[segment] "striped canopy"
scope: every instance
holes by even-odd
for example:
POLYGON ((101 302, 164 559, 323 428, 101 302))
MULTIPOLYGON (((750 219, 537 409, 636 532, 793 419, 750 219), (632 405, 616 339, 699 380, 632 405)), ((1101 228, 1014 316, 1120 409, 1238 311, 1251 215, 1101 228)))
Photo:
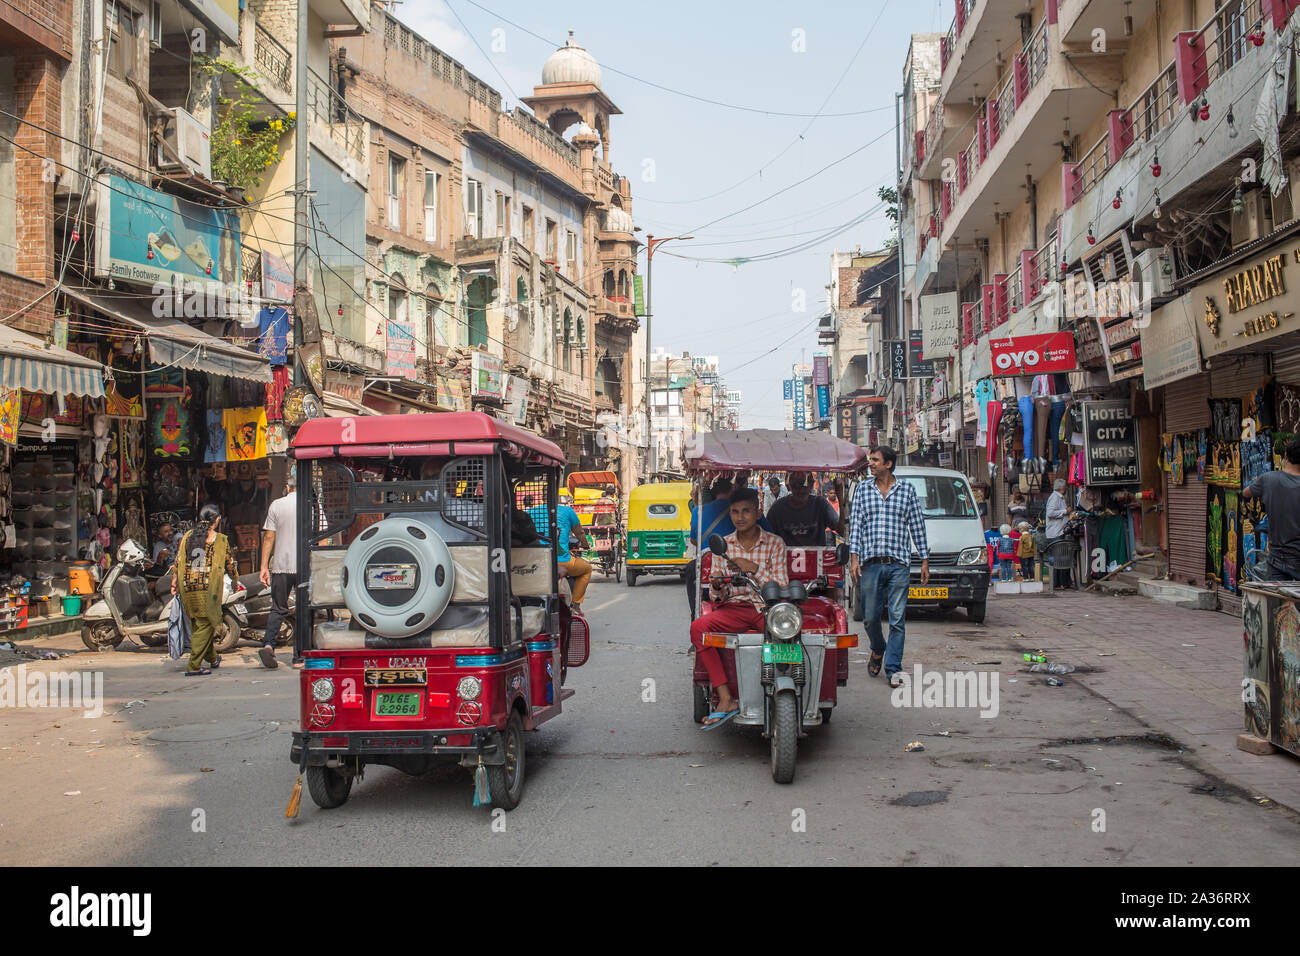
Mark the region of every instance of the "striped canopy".
POLYGON ((46 344, 36 337, 7 326, 0 325, 0 386, 53 395, 76 395, 94 398, 104 396, 103 378, 104 368, 100 363, 71 351, 46 344))

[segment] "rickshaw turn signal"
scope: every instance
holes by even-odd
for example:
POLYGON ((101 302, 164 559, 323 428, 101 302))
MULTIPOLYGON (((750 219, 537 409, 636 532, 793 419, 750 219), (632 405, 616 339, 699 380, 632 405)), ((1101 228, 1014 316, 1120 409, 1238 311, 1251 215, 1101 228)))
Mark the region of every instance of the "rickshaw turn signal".
POLYGON ((720 633, 706 633, 703 637, 703 644, 708 647, 721 648, 725 648, 729 646, 735 646, 734 636, 720 633), (727 644, 730 638, 731 643, 727 644))

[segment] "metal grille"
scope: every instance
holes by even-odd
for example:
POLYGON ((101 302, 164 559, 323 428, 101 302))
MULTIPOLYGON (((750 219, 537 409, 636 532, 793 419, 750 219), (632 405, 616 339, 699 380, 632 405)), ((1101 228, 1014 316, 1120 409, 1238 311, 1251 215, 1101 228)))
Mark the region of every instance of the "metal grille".
POLYGON ((589 627, 584 618, 576 616, 571 620, 568 639, 565 649, 565 662, 568 667, 578 667, 584 665, 588 659, 590 650, 590 642, 589 627))
POLYGON ((313 543, 347 530, 353 522, 354 516, 351 505, 351 495, 353 476, 349 468, 335 462, 319 461, 312 464, 310 482, 311 504, 311 539, 313 543))
POLYGON ((549 539, 550 531, 554 517, 549 508, 547 482, 544 477, 534 477, 516 482, 514 486, 514 505, 528 513, 539 536, 549 539))
POLYGON ((486 472, 485 458, 481 457, 455 459, 443 468, 441 479, 443 484, 442 513, 445 520, 482 536, 486 536, 485 480, 486 472))

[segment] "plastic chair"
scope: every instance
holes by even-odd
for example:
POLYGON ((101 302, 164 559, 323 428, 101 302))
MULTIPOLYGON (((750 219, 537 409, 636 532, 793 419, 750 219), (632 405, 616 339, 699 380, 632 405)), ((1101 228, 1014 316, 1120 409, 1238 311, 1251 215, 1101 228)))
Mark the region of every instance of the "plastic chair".
MULTIPOLYGON (((1055 559, 1052 564, 1054 570, 1069 566, 1076 590, 1081 590, 1082 586, 1077 566, 1077 558, 1080 548, 1078 540, 1072 537, 1066 537, 1051 542, 1039 552, 1048 560, 1055 559)), ((1055 586, 1055 578, 1053 574, 1053 586, 1055 586)))

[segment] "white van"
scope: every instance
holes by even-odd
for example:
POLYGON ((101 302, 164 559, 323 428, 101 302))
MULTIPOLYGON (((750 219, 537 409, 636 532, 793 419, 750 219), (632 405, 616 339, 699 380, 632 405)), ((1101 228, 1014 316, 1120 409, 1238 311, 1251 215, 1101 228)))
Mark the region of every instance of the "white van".
POLYGON ((895 470, 895 478, 913 485, 925 517, 929 553, 929 586, 922 587, 920 581, 920 560, 914 552, 908 599, 908 607, 965 608, 970 622, 977 623, 984 621, 990 577, 983 522, 968 480, 960 471, 939 468, 898 465, 895 470))

